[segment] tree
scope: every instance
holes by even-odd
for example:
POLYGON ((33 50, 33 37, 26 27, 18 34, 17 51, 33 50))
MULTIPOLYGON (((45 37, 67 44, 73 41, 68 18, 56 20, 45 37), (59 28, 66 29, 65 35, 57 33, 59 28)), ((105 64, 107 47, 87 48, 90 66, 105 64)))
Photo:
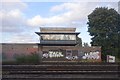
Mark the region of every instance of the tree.
POLYGON ((79 39, 78 35, 76 38, 77 44, 76 46, 82 47, 82 41, 80 37, 79 39))
POLYGON ((88 31, 92 37, 92 40, 91 45, 94 46, 101 46, 102 48, 101 47, 102 51, 102 59, 106 60, 104 59, 106 59, 106 55, 113 55, 120 58, 120 52, 119 54, 120 48, 120 42, 119 44, 120 38, 120 14, 117 14, 119 13, 115 10, 111 8, 112 9, 110 9, 103 7, 99 7, 101 8, 96 8, 92 13, 88 15, 88 31))
POLYGON ((89 47, 89 44, 84 42, 83 46, 85 47, 89 47))

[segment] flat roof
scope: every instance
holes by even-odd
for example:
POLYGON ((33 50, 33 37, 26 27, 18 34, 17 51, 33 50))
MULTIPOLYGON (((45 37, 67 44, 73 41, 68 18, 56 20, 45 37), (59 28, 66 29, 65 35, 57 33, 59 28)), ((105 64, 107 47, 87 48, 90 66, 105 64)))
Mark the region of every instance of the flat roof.
POLYGON ((73 34, 77 35, 81 33, 79 32, 34 32, 39 35, 42 34, 73 34))
POLYGON ((71 28, 67 27, 69 28, 63 27, 40 27, 40 32, 75 32, 76 30, 76 28, 71 28))

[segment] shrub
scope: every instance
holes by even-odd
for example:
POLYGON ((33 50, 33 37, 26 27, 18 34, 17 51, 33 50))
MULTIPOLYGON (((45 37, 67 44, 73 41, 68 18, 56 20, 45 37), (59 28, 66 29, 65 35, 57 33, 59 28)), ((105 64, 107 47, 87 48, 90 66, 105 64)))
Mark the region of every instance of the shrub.
POLYGON ((20 55, 16 57, 16 62, 18 63, 27 64, 31 63, 29 64, 33 63, 31 64, 36 64, 40 62, 40 58, 38 53, 34 52, 36 53, 32 53, 28 55, 20 55))

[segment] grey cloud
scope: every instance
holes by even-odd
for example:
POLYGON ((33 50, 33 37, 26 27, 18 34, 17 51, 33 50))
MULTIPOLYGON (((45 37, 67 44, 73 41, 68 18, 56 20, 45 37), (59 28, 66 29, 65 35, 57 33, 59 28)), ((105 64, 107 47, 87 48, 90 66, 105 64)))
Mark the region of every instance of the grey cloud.
POLYGON ((12 10, 8 12, 4 10, 0 11, 1 16, 0 14, 1 21, 0 19, 0 21, 1 23, 0 22, 2 32, 18 32, 22 31, 22 27, 24 29, 25 24, 26 26, 25 19, 22 12, 20 10, 16 9, 17 10, 12 10))
POLYGON ((21 32, 24 28, 25 25, 26 27, 26 21, 25 23, 26 20, 24 14, 23 12, 22 14, 22 9, 23 11, 26 7, 27 9, 27 4, 26 4, 19 0, 12 0, 8 1, 10 0, 6 0, 2 2, 2 4, 0 8, 0 30, 3 32, 9 32, 7 33, 12 32, 21 32))
POLYGON ((15 26, 5 26, 3 27, 2 25, 1 30, 1 32, 7 32, 11 33, 22 32, 24 30, 21 28, 19 28, 15 26))

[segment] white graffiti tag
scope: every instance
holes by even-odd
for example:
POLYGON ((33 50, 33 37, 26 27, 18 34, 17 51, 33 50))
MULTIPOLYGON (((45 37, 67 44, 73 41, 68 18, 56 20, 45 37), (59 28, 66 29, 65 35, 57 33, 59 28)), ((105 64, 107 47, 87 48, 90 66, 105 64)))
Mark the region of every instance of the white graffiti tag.
POLYGON ((62 57, 65 56, 61 53, 63 52, 55 51, 49 51, 49 56, 50 58, 55 57, 59 58, 57 57, 62 57))
POLYGON ((95 52, 85 53, 85 55, 81 58, 86 59, 99 59, 100 58, 99 53, 98 51, 95 52))
POLYGON ((44 53, 42 56, 44 57, 42 58, 48 58, 49 57, 48 53, 44 53))
POLYGON ((66 59, 71 60, 77 60, 78 58, 78 56, 66 56, 66 59))
POLYGON ((43 56, 43 58, 56 58, 63 57, 65 56, 61 53, 63 52, 57 51, 49 51, 48 53, 44 53, 43 56))

